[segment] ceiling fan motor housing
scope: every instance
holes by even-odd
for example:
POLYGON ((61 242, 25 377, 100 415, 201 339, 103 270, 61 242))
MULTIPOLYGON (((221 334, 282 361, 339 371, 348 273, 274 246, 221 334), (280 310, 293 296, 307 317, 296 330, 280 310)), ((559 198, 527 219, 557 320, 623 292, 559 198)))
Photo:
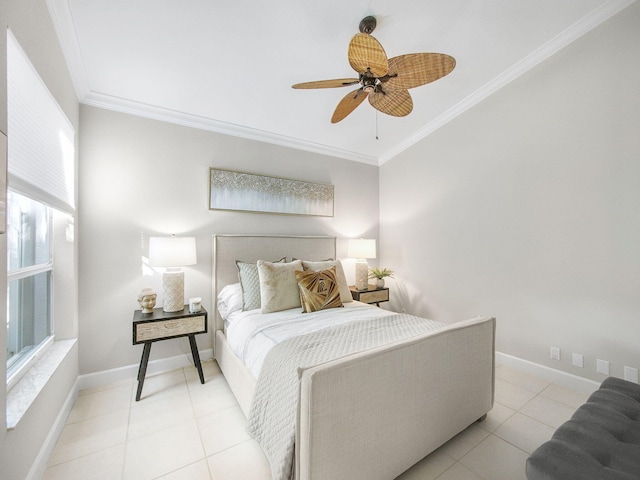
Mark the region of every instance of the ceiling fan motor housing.
POLYGON ((364 91, 369 93, 375 90, 378 83, 378 79, 369 72, 369 76, 366 72, 360 76, 360 81, 364 91))

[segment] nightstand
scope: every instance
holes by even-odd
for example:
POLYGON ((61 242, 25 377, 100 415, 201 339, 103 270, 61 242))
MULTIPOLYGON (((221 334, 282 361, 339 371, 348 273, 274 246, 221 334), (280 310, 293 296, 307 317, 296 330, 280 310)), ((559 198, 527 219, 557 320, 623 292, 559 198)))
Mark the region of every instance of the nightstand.
POLYGON ((198 371, 201 384, 205 382, 196 342, 194 335, 207 332, 207 311, 203 308, 197 313, 190 313, 188 305, 182 311, 167 313, 161 308, 154 309, 152 313, 144 313, 140 310, 135 310, 133 318, 133 344, 144 344, 143 352, 137 378, 138 382, 136 401, 139 401, 143 386, 152 343, 158 341, 188 336, 194 363, 198 371))
POLYGON ((351 292, 352 298, 357 301, 370 304, 375 304, 379 307, 379 303, 389 301, 389 288, 387 287, 379 288, 374 285, 368 285, 368 290, 357 290, 354 285, 349 287, 351 292))

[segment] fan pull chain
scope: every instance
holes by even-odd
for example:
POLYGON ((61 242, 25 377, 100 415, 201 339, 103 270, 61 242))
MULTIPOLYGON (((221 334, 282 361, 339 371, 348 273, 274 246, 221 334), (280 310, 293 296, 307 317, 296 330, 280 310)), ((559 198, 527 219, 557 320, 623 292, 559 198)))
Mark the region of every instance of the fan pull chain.
POLYGON ((376 130, 375 137, 377 141, 379 139, 378 134, 378 112, 376 109, 375 114, 375 128, 376 130))

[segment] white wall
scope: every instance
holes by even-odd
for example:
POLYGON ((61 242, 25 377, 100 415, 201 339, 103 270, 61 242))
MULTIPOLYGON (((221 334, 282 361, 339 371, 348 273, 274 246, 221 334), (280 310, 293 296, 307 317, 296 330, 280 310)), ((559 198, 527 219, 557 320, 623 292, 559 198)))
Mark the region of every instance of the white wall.
MULTIPOLYGON (((132 346, 132 312, 139 307, 136 298, 142 286, 149 285, 159 293, 157 307, 162 305, 162 284, 159 274, 143 275, 142 257, 148 255, 148 236, 172 234, 197 236, 198 265, 185 268, 185 296, 202 296, 204 307, 211 311, 211 235, 216 233, 301 234, 333 235, 341 238, 363 236, 378 237, 378 167, 290 149, 170 124, 92 107, 81 106, 81 119, 79 224, 78 239, 80 247, 80 373, 89 373, 136 364, 140 361, 142 345, 132 346), (275 215, 208 210, 209 167, 214 167, 287 178, 333 184, 335 188, 335 217, 275 215)), ((186 338, 154 343, 151 352, 151 361, 190 352, 186 338)), ((196 336, 200 350, 211 348, 211 334, 196 336)), ((339 241, 338 256, 346 257, 346 247, 339 241)))
MULTIPOLYGON (((79 123, 79 108, 73 87, 45 2, 40 0, 1 0, 0 5, 0 109, 0 130, 7 133, 6 28, 10 28, 49 89, 77 131, 79 123)), ((26 478, 54 422, 73 388, 78 372, 78 350, 74 347, 66 356, 48 383, 14 430, 6 432, 5 414, 0 415, 0 476, 9 480, 26 478)), ((65 338, 72 338, 76 329, 75 298, 63 306, 62 310, 67 316, 62 329, 65 338)), ((0 240, 0 292, 6 292, 6 237, 2 234, 0 240)), ((0 378, 6 379, 6 327, 0 329, 0 378)), ((2 325, 6 325, 6 293, 0 296, 0 316, 2 325)), ((6 398, 5 380, 0 383, 0 405, 5 412, 6 398)), ((71 284, 64 287, 75 290, 71 270, 71 284)))
POLYGON ((610 361, 612 375, 622 377, 623 365, 640 368, 638 341, 640 333, 640 103, 640 2, 635 4, 558 53, 550 59, 383 166, 380 172, 381 234, 381 265, 397 270, 393 296, 396 308, 448 322, 482 314, 497 316, 497 349, 502 352, 599 381, 605 377, 595 373, 596 357, 610 361), (571 352, 585 354, 585 369, 571 367, 571 352), (549 346, 562 347, 561 362, 549 360, 549 346))

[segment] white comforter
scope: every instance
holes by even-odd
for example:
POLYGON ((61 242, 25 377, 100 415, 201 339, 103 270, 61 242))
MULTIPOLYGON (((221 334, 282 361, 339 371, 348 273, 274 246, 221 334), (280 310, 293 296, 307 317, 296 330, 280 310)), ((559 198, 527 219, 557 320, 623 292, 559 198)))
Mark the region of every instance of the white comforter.
POLYGON ((228 316, 226 333, 228 342, 234 352, 247 366, 257 380, 265 357, 273 346, 289 338, 299 335, 310 333, 335 325, 339 325, 352 321, 388 316, 394 313, 371 305, 355 302, 344 303, 344 308, 337 308, 308 313, 301 313, 300 307, 288 310, 266 314, 262 314, 259 309, 247 311, 237 311, 228 316))
MULTIPOLYGON (((443 327, 442 323, 405 314, 394 314, 354 321, 294 337, 280 343, 271 350, 266 358, 258 379, 248 421, 248 432, 260 445, 269 461, 273 480, 290 480, 295 478, 294 467, 295 442, 300 388, 300 374, 302 370, 353 354, 415 338, 443 327)), ((353 404, 354 414, 359 409, 353 404)))

